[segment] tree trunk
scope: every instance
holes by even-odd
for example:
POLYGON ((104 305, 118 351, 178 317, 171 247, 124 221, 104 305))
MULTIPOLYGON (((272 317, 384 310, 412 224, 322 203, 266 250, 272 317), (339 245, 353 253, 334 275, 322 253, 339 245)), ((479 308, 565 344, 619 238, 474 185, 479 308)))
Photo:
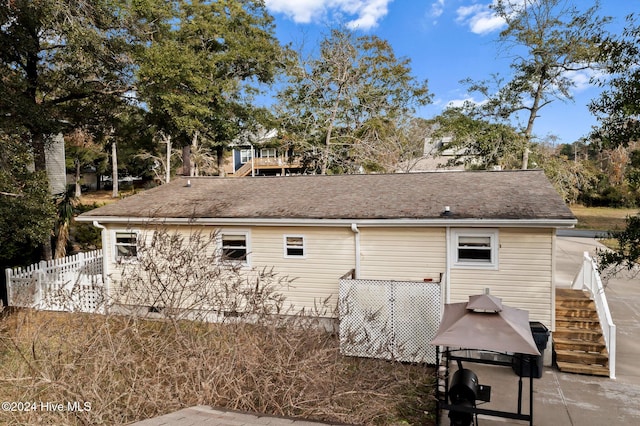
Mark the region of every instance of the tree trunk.
MULTIPOLYGON (((36 132, 31 132, 34 156, 34 170, 43 172, 48 179, 46 164, 46 158, 45 137, 43 134, 36 132)), ((51 237, 47 237, 42 244, 42 256, 44 260, 51 260, 53 256, 53 251, 51 237)))
POLYGON ((185 145, 182 149, 183 168, 182 173, 183 176, 192 176, 191 159, 190 160, 191 149, 190 145, 185 145))
POLYGON ((225 176, 224 165, 224 159, 223 154, 224 156, 224 150, 223 146, 216 146, 216 152, 217 162, 218 172, 219 176, 225 176))
POLYGON ((119 194, 118 185, 118 172, 117 149, 117 145, 115 139, 113 139, 112 142, 112 182, 113 186, 112 195, 113 198, 117 198, 119 194))
POLYGON ((64 257, 66 254, 66 245, 68 241, 69 237, 69 223, 65 221, 65 222, 61 224, 58 230, 58 233, 56 241, 55 254, 56 259, 64 257))
POLYGON ((534 123, 538 112, 541 108, 540 103, 544 94, 544 82, 546 81, 547 75, 546 67, 543 67, 537 84, 538 84, 532 105, 529 110, 530 114, 528 120, 527 127, 525 131, 525 145, 523 150, 522 167, 524 171, 528 168, 529 156, 534 123))
POLYGON ((75 163, 75 197, 78 198, 81 196, 81 186, 80 182, 81 176, 81 171, 80 162, 76 160, 75 163))
POLYGON ((170 183, 171 171, 171 136, 165 136, 166 150, 166 158, 165 183, 170 183))

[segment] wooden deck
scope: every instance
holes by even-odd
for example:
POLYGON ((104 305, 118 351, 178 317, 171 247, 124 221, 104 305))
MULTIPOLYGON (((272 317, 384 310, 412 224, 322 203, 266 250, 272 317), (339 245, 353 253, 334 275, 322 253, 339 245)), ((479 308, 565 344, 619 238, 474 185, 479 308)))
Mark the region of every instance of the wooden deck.
POLYGON ((231 175, 235 177, 241 177, 251 175, 252 171, 265 170, 280 170, 283 175, 289 170, 294 169, 299 169, 302 167, 302 163, 299 158, 271 157, 269 158, 255 158, 251 161, 249 161, 231 175))

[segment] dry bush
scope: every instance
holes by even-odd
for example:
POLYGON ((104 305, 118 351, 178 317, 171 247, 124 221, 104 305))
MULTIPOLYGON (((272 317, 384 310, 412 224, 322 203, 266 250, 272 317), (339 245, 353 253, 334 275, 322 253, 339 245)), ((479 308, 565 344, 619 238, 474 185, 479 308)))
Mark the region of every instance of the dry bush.
POLYGON ((343 357, 339 354, 337 337, 319 329, 280 328, 274 325, 224 324, 184 321, 175 326, 171 322, 146 320, 133 317, 18 311, 3 319, 2 401, 91 402, 91 410, 82 412, 53 412, 40 409, 27 412, 2 412, 0 422, 7 424, 124 424, 170 412, 184 407, 201 404, 272 414, 354 424, 390 424, 403 418, 413 424, 428 424, 426 412, 432 410, 432 369, 426 366, 403 364, 379 360, 343 357))
MULTIPOLYGON (((340 355, 337 335, 328 332, 305 315, 292 316, 284 323, 278 314, 284 300, 279 289, 288 282, 270 272, 256 271, 248 276, 233 275, 228 268, 207 276, 219 263, 211 263, 201 245, 210 241, 201 236, 177 243, 183 237, 159 236, 154 241, 155 252, 148 260, 141 249, 140 274, 156 268, 157 286, 145 287, 140 296, 153 294, 163 309, 154 310, 152 319, 145 315, 58 313, 21 310, 6 314, 0 323, 1 400, 23 403, 16 411, 0 411, 1 424, 125 424, 200 404, 271 414, 354 424, 429 424, 433 407, 433 370, 425 365, 408 365, 380 360, 351 358, 340 355), (249 313, 251 321, 240 321, 234 316, 221 323, 201 321, 206 315, 184 320, 185 306, 217 315, 221 312, 249 313), (185 269, 166 274, 165 261, 175 254, 174 249, 182 253, 185 269), (47 402, 63 405, 63 411, 52 411, 47 402), (211 290, 206 287, 212 280, 225 289, 211 290), (204 281, 192 276, 194 268, 202 268, 197 275, 209 277, 204 281), (75 403, 85 411, 67 409, 67 402, 75 403), (204 263, 193 263, 193 257, 199 256, 204 263), (193 291, 204 296, 194 300, 193 291)), ((130 271, 122 276, 129 282, 154 282, 130 271)))

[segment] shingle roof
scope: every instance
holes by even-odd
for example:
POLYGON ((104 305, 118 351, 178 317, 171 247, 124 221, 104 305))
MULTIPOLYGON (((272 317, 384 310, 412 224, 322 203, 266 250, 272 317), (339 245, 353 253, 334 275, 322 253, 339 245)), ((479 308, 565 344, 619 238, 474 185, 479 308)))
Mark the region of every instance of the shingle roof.
POLYGON ((335 175, 329 176, 307 175, 284 177, 237 178, 192 177, 188 187, 186 178, 178 178, 172 182, 85 213, 79 218, 83 220, 118 218, 180 218, 311 219, 421 219, 440 218, 445 207, 450 205, 451 219, 521 219, 574 220, 573 215, 542 172, 538 170, 522 171, 430 172, 424 173, 363 175, 335 175))

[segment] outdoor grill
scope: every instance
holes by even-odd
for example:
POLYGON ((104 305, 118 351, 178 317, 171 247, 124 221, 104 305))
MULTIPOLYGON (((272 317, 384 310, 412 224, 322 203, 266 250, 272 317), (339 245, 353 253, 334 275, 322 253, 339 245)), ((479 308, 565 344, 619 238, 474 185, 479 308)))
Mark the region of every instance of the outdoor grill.
POLYGON ((436 424, 440 425, 440 410, 448 410, 451 426, 468 426, 477 423, 478 414, 528 421, 533 426, 533 368, 529 372, 529 413, 523 413, 522 406, 523 385, 521 372, 518 382, 517 411, 513 412, 494 410, 477 407, 476 401, 490 402, 491 387, 478 384, 478 376, 471 370, 463 368, 462 362, 499 365, 511 367, 513 362, 456 355, 461 350, 464 354, 469 350, 489 351, 499 354, 516 354, 530 363, 533 356, 542 356, 537 347, 530 328, 528 311, 502 305, 502 299, 490 295, 488 288, 484 294, 469 297, 469 302, 446 304, 440 326, 431 344, 436 345, 438 365, 443 367, 443 373, 440 377, 443 381, 443 392, 440 391, 440 384, 436 389, 436 399, 438 404, 436 424), (458 369, 449 380, 449 365, 452 361, 457 362, 458 369), (444 347, 444 353, 440 359, 440 346, 444 347))

